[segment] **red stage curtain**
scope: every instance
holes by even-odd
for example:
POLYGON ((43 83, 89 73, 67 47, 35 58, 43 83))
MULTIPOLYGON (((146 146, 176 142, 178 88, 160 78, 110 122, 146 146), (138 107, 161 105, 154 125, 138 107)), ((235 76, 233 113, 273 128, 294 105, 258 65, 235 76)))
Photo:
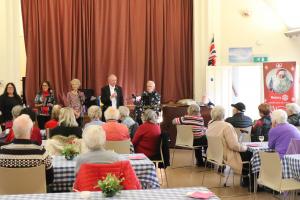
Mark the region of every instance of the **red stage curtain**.
POLYGON ((26 96, 28 104, 32 104, 35 95, 42 81, 49 80, 52 84, 59 100, 62 104, 70 87, 70 79, 77 78, 82 81, 82 88, 90 88, 95 89, 96 95, 100 95, 100 90, 106 83, 108 74, 115 73, 118 78, 118 84, 122 86, 125 96, 130 97, 132 93, 140 94, 144 88, 147 80, 154 80, 158 91, 162 96, 163 102, 193 97, 193 49, 192 42, 193 38, 192 31, 192 0, 21 0, 25 43, 27 57, 26 74, 26 96))

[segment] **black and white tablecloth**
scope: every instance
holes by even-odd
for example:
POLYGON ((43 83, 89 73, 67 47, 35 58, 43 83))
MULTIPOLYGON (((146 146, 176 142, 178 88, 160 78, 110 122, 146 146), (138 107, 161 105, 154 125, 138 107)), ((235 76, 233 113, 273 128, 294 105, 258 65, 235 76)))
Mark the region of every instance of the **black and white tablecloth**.
MULTIPOLYGON (((187 193, 191 192, 202 191, 210 191, 206 188, 202 187, 195 187, 193 188, 183 188, 165 189, 143 190, 124 190, 119 194, 114 197, 108 199, 113 200, 162 200, 160 199, 167 200, 189 200, 192 198, 187 197, 187 193)), ((96 200, 105 199, 100 192, 72 192, 68 193, 59 193, 37 194, 15 195, 4 195, 0 196, 0 200, 70 200, 85 200, 83 199, 90 200, 96 200)), ((217 200, 221 199, 214 195, 207 200, 217 200)))
POLYGON ((282 160, 283 172, 283 178, 287 179, 288 178, 292 178, 297 180, 300 181, 300 154, 295 154, 293 155, 285 155, 282 160))
MULTIPOLYGON (((63 156, 54 156, 53 159, 54 176, 54 180, 50 187, 54 192, 64 192, 72 190, 73 183, 75 179, 75 169, 76 159, 71 161, 66 160, 63 156)), ((141 183, 143 189, 155 189, 160 188, 160 185, 157 176, 155 167, 152 161, 147 158, 143 159, 135 160, 129 160, 137 176, 141 183)), ((133 154, 127 155, 123 154, 124 161, 129 156, 136 155, 138 154, 133 154)))

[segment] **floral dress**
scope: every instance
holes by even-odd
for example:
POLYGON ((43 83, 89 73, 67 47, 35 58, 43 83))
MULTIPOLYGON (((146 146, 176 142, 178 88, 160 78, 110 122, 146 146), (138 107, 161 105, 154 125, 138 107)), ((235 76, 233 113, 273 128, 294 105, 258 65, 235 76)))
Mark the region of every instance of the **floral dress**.
POLYGON ((39 108, 38 113, 40 115, 51 115, 52 106, 56 104, 56 100, 54 95, 52 91, 48 91, 50 92, 41 92, 36 95, 35 100, 34 99, 35 104, 41 104, 43 105, 39 108))

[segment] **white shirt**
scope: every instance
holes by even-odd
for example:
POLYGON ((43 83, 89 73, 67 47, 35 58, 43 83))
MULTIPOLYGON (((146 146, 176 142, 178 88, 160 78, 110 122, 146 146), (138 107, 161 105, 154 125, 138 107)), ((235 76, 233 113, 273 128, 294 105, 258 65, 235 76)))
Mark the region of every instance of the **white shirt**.
MULTIPOLYGON (((117 102, 116 97, 113 97, 112 99, 111 97, 112 107, 117 108, 117 102)), ((116 93, 115 89, 115 85, 114 87, 110 85, 109 84, 110 91, 110 95, 113 95, 111 94, 116 93)))

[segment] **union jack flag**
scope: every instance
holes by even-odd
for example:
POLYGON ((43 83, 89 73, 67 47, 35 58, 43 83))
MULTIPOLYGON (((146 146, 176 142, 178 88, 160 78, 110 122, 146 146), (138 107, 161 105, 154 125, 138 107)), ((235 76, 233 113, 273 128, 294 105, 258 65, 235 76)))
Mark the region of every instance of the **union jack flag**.
POLYGON ((214 41, 214 37, 213 37, 210 45, 209 54, 208 62, 208 66, 216 66, 216 51, 214 41))

